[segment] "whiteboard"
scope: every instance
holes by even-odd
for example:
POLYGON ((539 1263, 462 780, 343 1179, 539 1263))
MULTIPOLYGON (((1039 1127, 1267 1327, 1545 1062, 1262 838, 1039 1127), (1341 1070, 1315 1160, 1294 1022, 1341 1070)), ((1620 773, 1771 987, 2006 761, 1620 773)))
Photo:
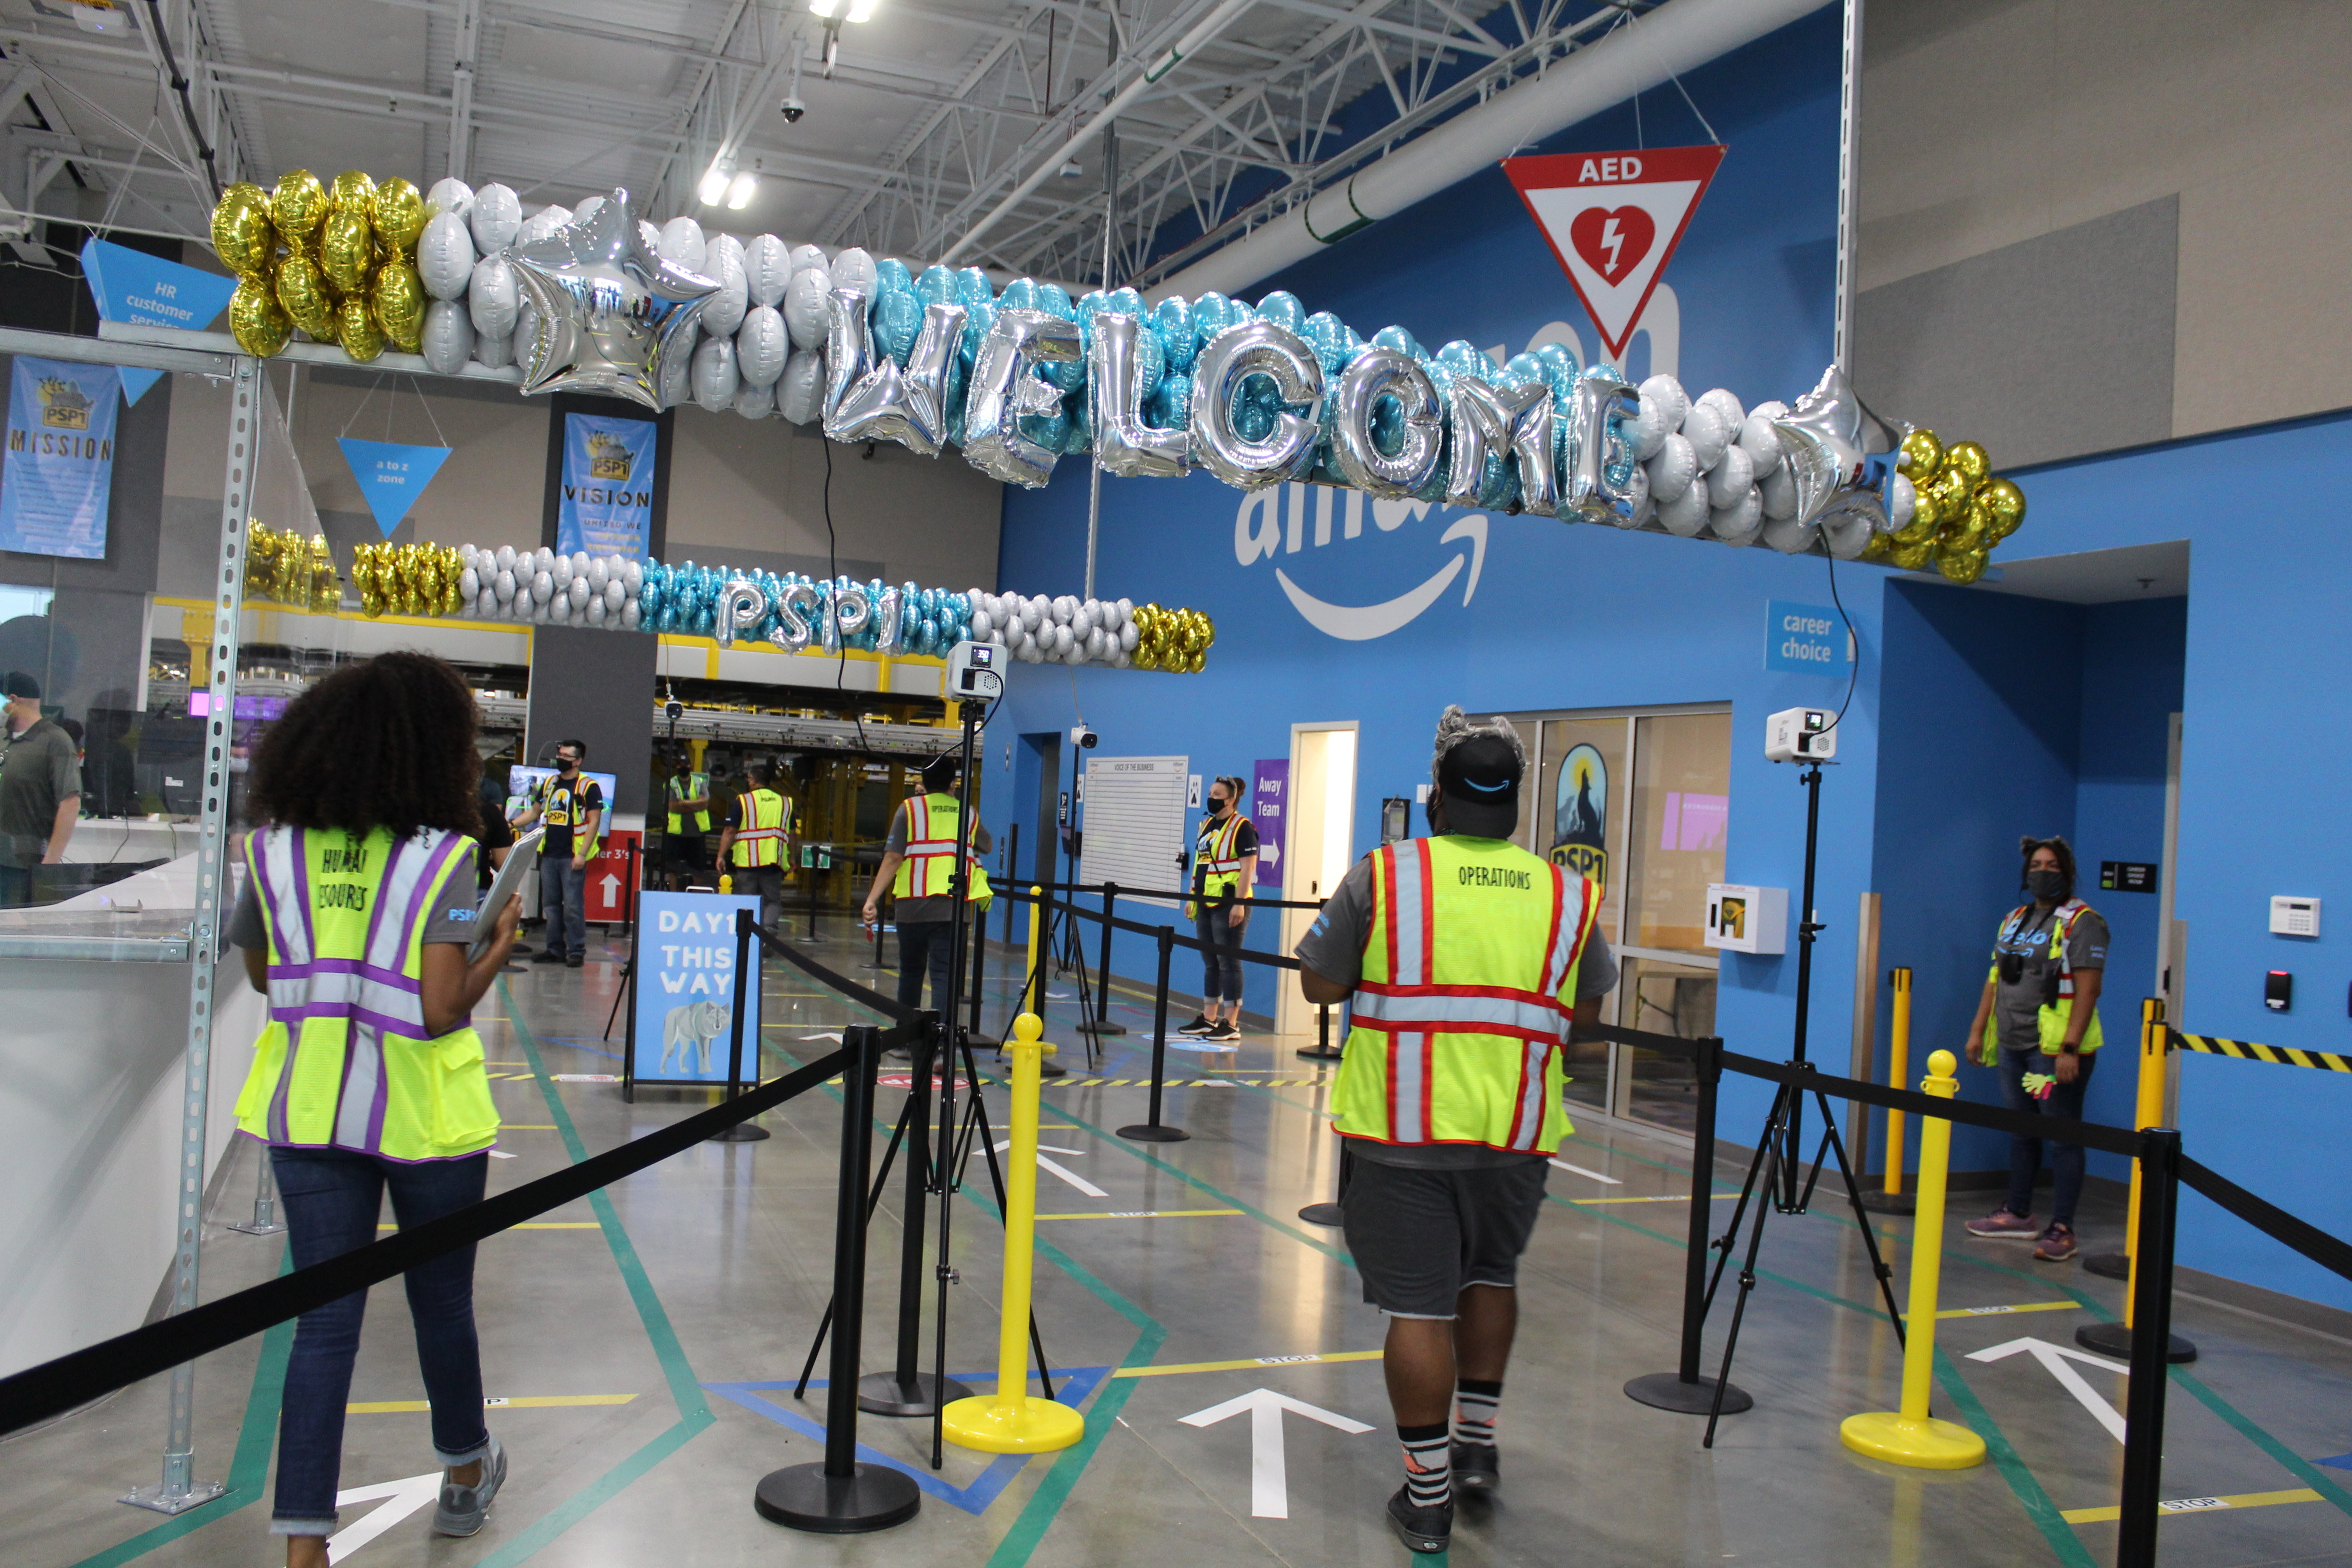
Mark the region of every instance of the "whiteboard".
MULTIPOLYGON (((1082 795, 1085 803, 1080 880, 1092 884, 1114 880, 1125 888, 1165 889, 1188 885, 1177 861, 1189 851, 1185 832, 1189 757, 1108 757, 1090 755, 1082 795)), ((1174 905, 1171 900, 1137 900, 1168 908, 1174 905)))

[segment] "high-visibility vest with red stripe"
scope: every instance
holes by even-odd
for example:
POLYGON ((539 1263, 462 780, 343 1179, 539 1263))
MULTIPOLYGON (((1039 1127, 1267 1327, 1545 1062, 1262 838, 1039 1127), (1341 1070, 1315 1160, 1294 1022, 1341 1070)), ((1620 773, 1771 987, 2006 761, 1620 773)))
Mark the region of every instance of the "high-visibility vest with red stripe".
MULTIPOLYGON (((892 892, 895 899, 942 897, 949 893, 957 847, 955 836, 961 806, 957 795, 934 792, 907 798, 902 808, 906 819, 904 857, 894 876, 892 892)), ((993 898, 985 872, 968 850, 965 855, 968 881, 966 899, 986 907, 993 898)))
POLYGON ((1550 1154, 1571 1129, 1562 1108, 1563 1055, 1580 960, 1601 904, 1600 887, 1504 840, 1449 836, 1401 841, 1372 853, 1373 914, 1352 1007, 1352 1024, 1331 1098, 1339 1133, 1396 1144, 1477 1144, 1506 1151, 1550 1154))
POLYGON ((730 863, 750 868, 779 865, 791 825, 790 805, 781 795, 765 787, 752 789, 740 798, 741 826, 736 830, 730 847, 730 863))
MULTIPOLYGON (((2043 1055, 2060 1055, 2076 994, 2074 972, 2068 959, 2067 946, 2074 924, 2091 908, 2080 899, 2070 899, 2055 908, 2048 929, 2049 958, 2059 965, 2056 1002, 2039 1006, 2037 1017, 2038 1042, 2043 1055)), ((1998 983, 2000 947, 2013 941, 2035 910, 2030 903, 2014 910, 2003 923, 1998 938, 1989 980, 1998 983)), ((2089 1055, 2103 1047, 2104 1036, 2095 1008, 2078 1045, 2079 1054, 2089 1055)), ((1990 1016, 1980 1045, 1980 1060, 1989 1065, 1997 1060, 1999 1023, 1997 1016, 1990 1016)))

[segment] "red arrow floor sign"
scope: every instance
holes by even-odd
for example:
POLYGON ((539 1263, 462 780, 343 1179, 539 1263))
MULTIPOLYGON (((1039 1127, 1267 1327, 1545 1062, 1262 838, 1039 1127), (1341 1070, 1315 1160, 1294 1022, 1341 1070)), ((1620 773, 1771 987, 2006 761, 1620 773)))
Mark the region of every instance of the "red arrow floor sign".
POLYGON ((1722 144, 1606 153, 1567 153, 1504 159, 1503 168, 1523 199, 1597 328, 1612 358, 1622 358, 1661 276, 1727 150, 1722 144))

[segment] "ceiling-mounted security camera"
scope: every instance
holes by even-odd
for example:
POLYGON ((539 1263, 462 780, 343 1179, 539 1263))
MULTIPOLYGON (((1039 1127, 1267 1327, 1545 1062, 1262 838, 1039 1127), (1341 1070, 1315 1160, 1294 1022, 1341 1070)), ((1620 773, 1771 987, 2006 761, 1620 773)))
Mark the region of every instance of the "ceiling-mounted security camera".
POLYGON ((798 96, 786 96, 780 105, 781 112, 789 123, 798 123, 806 112, 806 104, 798 96))

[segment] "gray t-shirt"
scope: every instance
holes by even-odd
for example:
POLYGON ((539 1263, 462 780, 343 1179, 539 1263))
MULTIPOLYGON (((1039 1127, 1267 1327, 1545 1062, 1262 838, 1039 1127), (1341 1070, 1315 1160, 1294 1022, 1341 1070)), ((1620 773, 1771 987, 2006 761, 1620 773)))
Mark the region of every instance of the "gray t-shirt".
MULTIPOLYGON (((444 883, 444 897, 426 913, 422 941, 427 944, 442 943, 469 946, 482 934, 477 905, 481 894, 473 867, 478 847, 470 838, 458 847, 457 868, 444 883)), ((227 936, 231 944, 243 949, 266 950, 268 942, 260 900, 253 879, 248 877, 231 917, 227 936)))
MULTIPOLYGON (((896 901, 894 921, 900 923, 947 922, 953 919, 953 900, 947 895, 899 899, 896 901)), ((908 841, 908 810, 904 803, 894 812, 884 853, 904 855, 908 841)), ((992 837, 974 811, 972 822, 972 844, 977 852, 983 855, 992 850, 992 837)))
MULTIPOLYGON (((1361 956, 1370 933, 1373 910, 1372 858, 1361 858, 1342 879, 1293 952, 1304 965, 1330 981, 1351 984, 1361 978, 1361 956)), ((1546 1157, 1479 1147, 1445 1144, 1393 1146, 1365 1139, 1349 1139, 1351 1153, 1383 1163, 1425 1169, 1473 1169, 1511 1165, 1546 1157)), ((1619 967, 1604 934, 1596 927, 1590 935, 1579 964, 1575 997, 1581 1002, 1604 995, 1618 984, 1619 967)))
MULTIPOLYGON (((2002 955, 2015 954, 2019 977, 2013 982, 1996 976, 1995 1016, 1998 1044, 2011 1050, 2040 1049, 2039 1010, 2045 999, 2055 1002, 2059 963, 2050 957, 2051 930, 2058 910, 2041 910, 2029 906, 2005 919, 1997 935, 1994 956, 1997 973, 2002 955)), ((2095 910, 2085 907, 2074 920, 2063 945, 2067 966, 2076 970, 2104 970, 2111 934, 2105 920, 2095 910)))
POLYGON ((5 752, 0 752, 0 864, 20 868, 39 864, 46 853, 59 802, 82 793, 81 770, 72 741, 57 723, 44 716, 6 743, 5 752))

